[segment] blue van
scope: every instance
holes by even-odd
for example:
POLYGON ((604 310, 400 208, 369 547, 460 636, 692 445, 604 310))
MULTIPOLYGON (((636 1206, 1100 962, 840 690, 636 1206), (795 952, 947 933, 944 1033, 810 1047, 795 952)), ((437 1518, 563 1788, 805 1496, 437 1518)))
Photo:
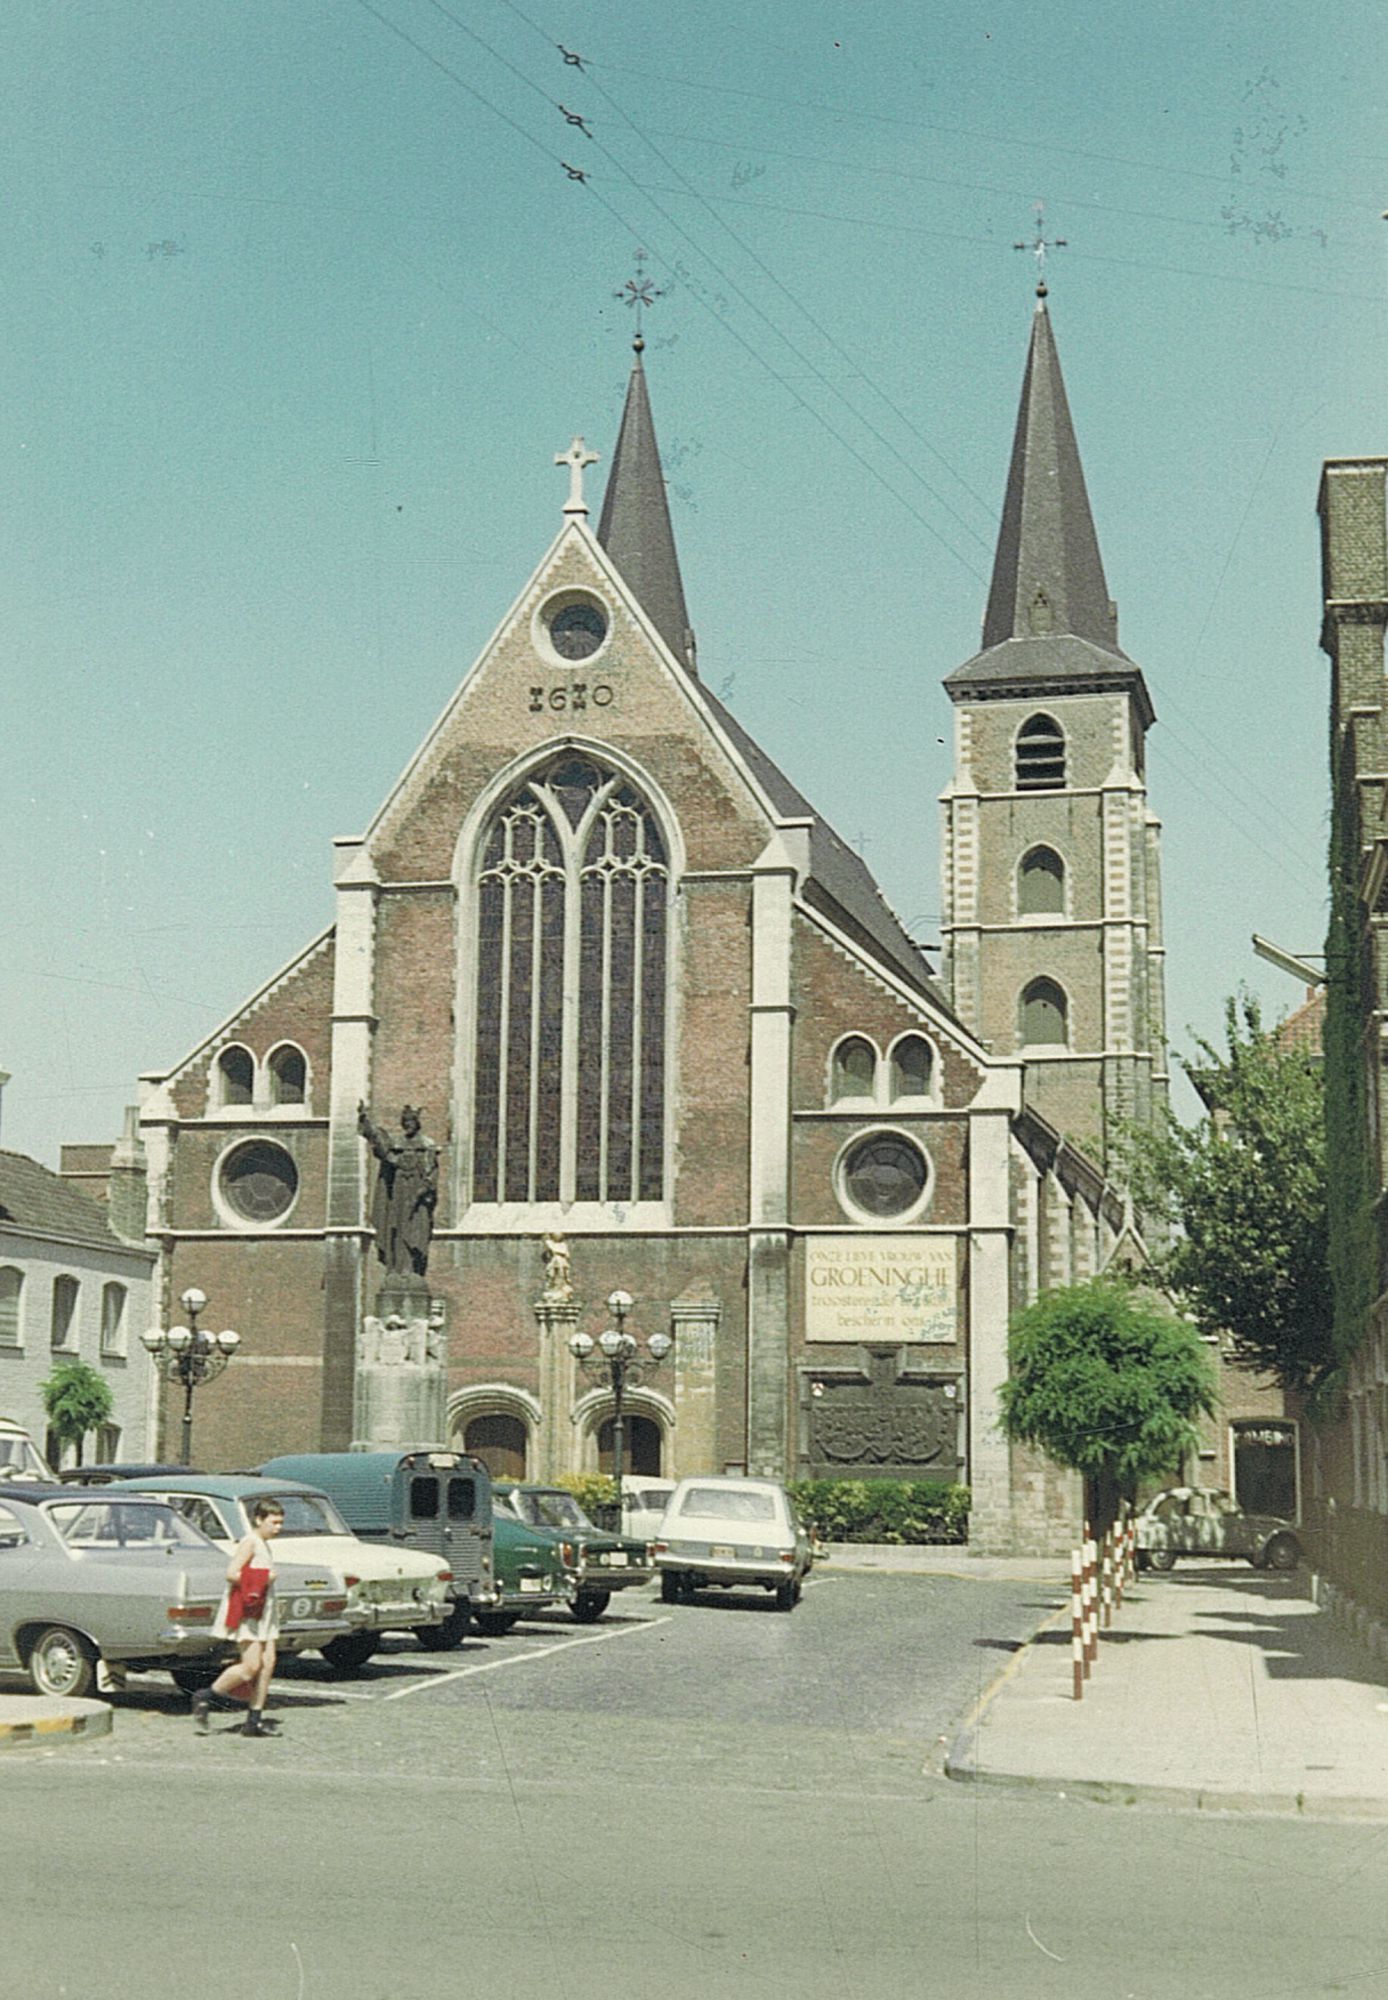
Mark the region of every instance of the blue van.
POLYGON ((473 1616, 493 1611, 501 1601, 494 1573, 491 1479, 485 1463, 472 1455, 435 1446, 408 1449, 285 1455, 268 1460, 256 1469, 264 1477, 300 1480, 327 1492, 352 1531, 366 1540, 390 1540, 435 1556, 452 1572, 453 1610, 441 1625, 416 1634, 422 1646, 444 1649, 458 1644, 473 1616))

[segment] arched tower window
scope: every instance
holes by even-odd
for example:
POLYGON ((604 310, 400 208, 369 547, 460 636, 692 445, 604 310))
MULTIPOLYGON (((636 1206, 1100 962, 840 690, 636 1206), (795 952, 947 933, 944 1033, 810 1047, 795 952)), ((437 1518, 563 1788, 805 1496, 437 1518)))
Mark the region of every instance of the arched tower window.
POLYGON ((1040 978, 1031 982, 1023 991, 1021 1009, 1021 1041, 1026 1046, 1051 1045, 1066 1045, 1068 1037, 1068 1004, 1065 993, 1057 983, 1047 978, 1040 978))
POLYGON ((253 1102, 254 1082, 254 1060, 249 1050, 238 1045, 231 1045, 221 1051, 217 1059, 217 1102, 222 1106, 248 1106, 253 1102))
POLYGON ((929 1095, 932 1083, 933 1053, 930 1043, 921 1035, 904 1035, 891 1048, 891 1093, 894 1100, 903 1097, 923 1097, 929 1095))
POLYGON ((654 813, 628 781, 588 759, 569 753, 520 786, 496 812, 482 843, 477 880, 477 982, 472 1196, 478 1202, 658 1201, 664 1193, 667 941, 670 883, 667 849, 654 813))
POLYGON ((872 1098, 874 1094, 877 1062, 877 1052, 872 1043, 862 1036, 849 1036, 839 1043, 833 1053, 831 1083, 831 1101, 836 1102, 851 1099, 872 1098))
POLYGON ((283 1044, 273 1050, 268 1059, 268 1067, 272 1102, 277 1105, 302 1105, 306 1102, 307 1072, 306 1060, 301 1050, 292 1044, 283 1044))
POLYGON ((1015 742, 1015 783, 1019 791, 1062 789, 1066 782, 1066 748, 1064 732, 1049 714, 1036 714, 1021 725, 1015 742))
POLYGON ((1030 850, 1022 859, 1018 879, 1018 914, 1025 915, 1064 913, 1064 863, 1054 850, 1044 845, 1030 850))

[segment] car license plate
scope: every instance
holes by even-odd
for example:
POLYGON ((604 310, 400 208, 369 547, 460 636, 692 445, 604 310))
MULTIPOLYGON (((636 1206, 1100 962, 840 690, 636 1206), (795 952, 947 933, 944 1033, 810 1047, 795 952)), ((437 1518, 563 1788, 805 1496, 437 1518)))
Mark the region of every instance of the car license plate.
POLYGON ((628 1565, 628 1554, 624 1551, 610 1553, 605 1559, 610 1567, 624 1567, 628 1565))
POLYGON ((710 1559, 736 1560, 737 1551, 732 1545, 710 1545, 710 1559))
POLYGON ((544 1579, 535 1577, 521 1577, 520 1582, 520 1589, 522 1593, 531 1592, 540 1592, 544 1587, 544 1579))

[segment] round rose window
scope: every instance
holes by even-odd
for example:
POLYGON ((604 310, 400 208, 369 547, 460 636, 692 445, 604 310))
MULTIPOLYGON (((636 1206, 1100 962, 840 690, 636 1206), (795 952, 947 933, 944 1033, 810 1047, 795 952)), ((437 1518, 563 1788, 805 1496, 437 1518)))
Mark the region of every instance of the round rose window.
POLYGON ((874 1133, 853 1145, 843 1159, 840 1176, 842 1194, 849 1205, 874 1219, 898 1217, 917 1207, 928 1185, 928 1166, 922 1150, 906 1138, 894 1133, 874 1133))
POLYGON ((235 1147, 222 1162, 219 1174, 220 1194, 230 1210, 238 1217, 250 1223, 270 1224, 287 1214, 298 1191, 298 1172, 292 1157, 283 1147, 264 1140, 252 1140, 235 1147))

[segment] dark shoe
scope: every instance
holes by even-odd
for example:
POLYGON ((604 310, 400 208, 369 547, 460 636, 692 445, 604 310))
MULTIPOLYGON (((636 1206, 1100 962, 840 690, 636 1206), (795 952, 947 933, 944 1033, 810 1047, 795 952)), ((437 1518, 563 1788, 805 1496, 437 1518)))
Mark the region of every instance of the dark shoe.
POLYGON ((209 1720, 213 1697, 209 1690, 199 1690, 192 1696, 191 1707, 196 1732, 205 1736, 209 1729, 209 1720))
POLYGON ((248 1736, 262 1737, 275 1735, 279 1727, 279 1722, 267 1719, 261 1711, 251 1710, 242 1728, 242 1733, 248 1736))

